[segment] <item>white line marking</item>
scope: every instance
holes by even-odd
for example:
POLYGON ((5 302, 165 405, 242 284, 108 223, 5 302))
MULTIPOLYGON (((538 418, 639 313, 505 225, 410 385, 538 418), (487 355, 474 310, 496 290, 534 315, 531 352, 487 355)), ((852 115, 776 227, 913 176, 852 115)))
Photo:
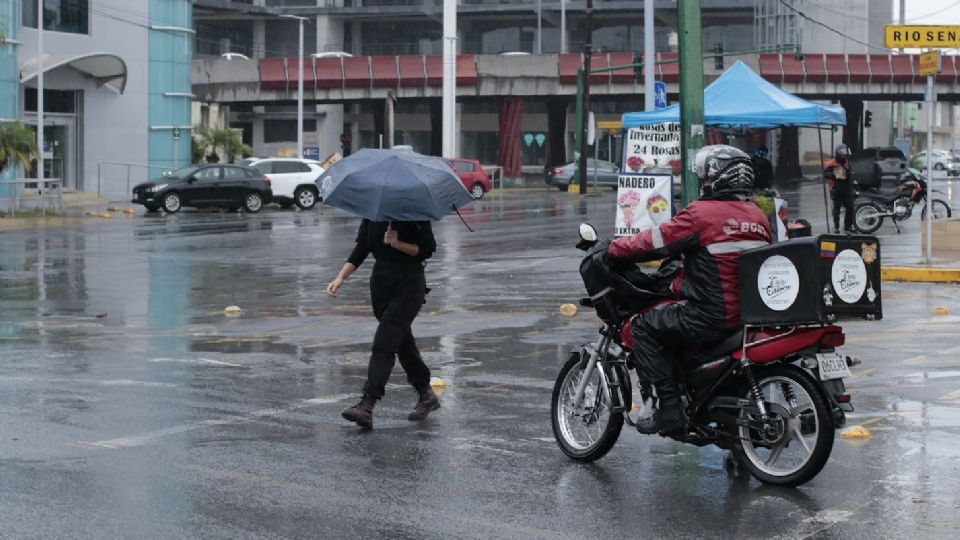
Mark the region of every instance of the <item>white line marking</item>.
POLYGON ((187 359, 189 358, 156 358, 149 361, 152 362, 164 362, 175 363, 198 364, 208 364, 244 368, 248 366, 240 364, 205 358, 187 359))
POLYGON ((250 422, 263 417, 278 415, 296 410, 323 404, 335 403, 356 396, 352 394, 340 394, 328 397, 307 399, 298 401, 288 407, 263 409, 243 415, 220 419, 214 419, 190 423, 157 430, 137 435, 94 442, 83 442, 90 445, 113 449, 138 447, 158 439, 191 431, 210 427, 250 422))

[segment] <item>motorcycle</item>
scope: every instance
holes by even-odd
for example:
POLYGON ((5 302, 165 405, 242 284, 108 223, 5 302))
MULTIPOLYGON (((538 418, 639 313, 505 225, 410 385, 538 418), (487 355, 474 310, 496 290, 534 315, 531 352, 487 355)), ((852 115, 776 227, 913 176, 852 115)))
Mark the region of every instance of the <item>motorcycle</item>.
MULTIPOLYGON (((866 234, 874 232, 882 225, 885 218, 890 218, 900 232, 899 222, 910 218, 914 207, 919 204, 922 208, 921 219, 926 220, 927 214, 926 200, 927 196, 927 183, 922 174, 917 169, 909 168, 902 183, 899 184, 894 192, 886 193, 863 191, 858 192, 858 196, 868 199, 855 205, 855 214, 854 225, 859 232, 866 234)), ((942 219, 951 217, 952 213, 951 207, 944 199, 934 198, 930 201, 933 219, 942 219)), ((937 190, 932 191, 946 197, 945 194, 937 190)))
MULTIPOLYGON (((668 436, 676 440, 698 446, 713 445, 732 451, 734 458, 761 482, 781 486, 798 486, 812 479, 821 471, 831 454, 836 430, 845 424, 845 412, 854 411, 842 379, 849 376, 853 360, 835 352, 846 341, 841 327, 834 325, 767 328, 741 327, 726 339, 707 348, 667 351, 675 360, 675 379, 680 387, 688 419, 685 430, 668 436)), ((637 383, 642 405, 635 405, 631 372, 636 369, 630 326, 635 316, 666 302, 676 302, 669 285, 682 271, 679 261, 664 262, 656 272, 644 272, 638 266, 610 267, 605 255, 608 242, 599 243, 594 227, 581 223, 579 248, 588 252, 579 269, 590 297, 581 299, 580 305, 594 308, 604 323, 595 342, 572 353, 557 377, 552 396, 551 417, 554 436, 563 453, 576 461, 591 462, 603 457, 616 443, 624 423, 635 425, 632 409, 637 415, 651 412, 655 389, 641 381, 637 383)))

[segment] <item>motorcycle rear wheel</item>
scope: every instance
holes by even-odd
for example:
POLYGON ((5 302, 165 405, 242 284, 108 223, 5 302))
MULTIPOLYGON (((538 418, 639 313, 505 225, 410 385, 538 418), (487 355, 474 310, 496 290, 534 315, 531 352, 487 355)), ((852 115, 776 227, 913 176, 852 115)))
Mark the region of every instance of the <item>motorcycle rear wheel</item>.
MULTIPOLYGON (((755 369, 758 385, 768 407, 768 412, 777 421, 770 424, 782 423, 780 429, 772 428, 764 433, 744 426, 735 427, 737 436, 733 451, 736 457, 758 480, 771 485, 794 487, 805 483, 815 477, 823 468, 831 453, 835 436, 835 428, 830 409, 817 383, 810 374, 798 367, 787 364, 755 369)), ((758 419, 756 414, 743 409, 739 412, 742 418, 758 419)), ((753 401, 749 388, 744 388, 743 395, 753 401)))
POLYGON ((883 222, 884 218, 880 214, 885 211, 877 204, 873 202, 867 202, 856 206, 854 224, 857 230, 862 233, 867 234, 871 233, 879 229, 883 222))
MULTIPOLYGON (((611 412, 611 402, 603 398, 599 364, 592 374, 580 408, 574 408, 573 401, 577 387, 584 374, 579 353, 574 353, 564 366, 557 378, 551 400, 551 420, 554 436, 560 448, 569 457, 580 462, 592 462, 604 456, 616 443, 624 422, 624 413, 620 412, 615 413, 611 412)), ((621 383, 620 387, 624 402, 629 407, 632 399, 629 373, 625 369, 617 368, 621 383)))

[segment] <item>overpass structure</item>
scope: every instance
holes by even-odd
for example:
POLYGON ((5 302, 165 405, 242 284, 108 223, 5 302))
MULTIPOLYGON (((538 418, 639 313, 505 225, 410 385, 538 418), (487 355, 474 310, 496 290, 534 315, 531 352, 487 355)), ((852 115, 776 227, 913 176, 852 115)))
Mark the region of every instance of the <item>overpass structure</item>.
MULTIPOLYGON (((523 114, 523 101, 548 103, 547 121, 542 129, 547 136, 547 166, 567 160, 566 116, 577 90, 576 80, 582 57, 578 54, 548 54, 540 55, 459 55, 457 61, 457 102, 497 104, 498 125, 500 147, 497 162, 510 173, 519 174, 519 154, 503 149, 520 143, 521 121, 511 116, 523 114), (513 163, 504 162, 504 155, 511 155, 513 163)), ((926 79, 919 74, 919 55, 899 54, 807 54, 800 60, 792 54, 769 53, 726 58, 730 63, 739 58, 766 79, 792 93, 808 99, 839 102, 847 112, 847 126, 861 126, 865 101, 911 102, 923 100, 926 79)), ((400 55, 305 59, 305 99, 308 104, 366 104, 374 107, 374 133, 393 132, 383 118, 384 101, 440 103, 442 80, 442 57, 438 55, 400 55)), ((294 103, 297 92, 297 58, 266 58, 255 60, 198 59, 192 63, 192 88, 197 100, 241 108, 294 103)), ((632 104, 642 100, 643 86, 641 71, 631 66, 643 59, 629 52, 598 53, 592 60, 594 68, 618 68, 590 75, 594 103, 615 102, 607 109, 628 112, 617 108, 616 102, 632 104)), ((939 101, 960 102, 960 56, 943 56, 943 71, 935 78, 939 101)), ((657 53, 657 78, 665 82, 671 101, 679 99, 679 66, 676 53, 657 53)), ((709 55, 704 62, 705 83, 709 83, 721 74, 709 55)), ((861 141, 858 129, 844 130, 844 141, 856 148, 861 141)), ((439 107, 430 106, 428 126, 435 126, 439 107)), ((428 152, 438 152, 439 137, 431 133, 428 152)))

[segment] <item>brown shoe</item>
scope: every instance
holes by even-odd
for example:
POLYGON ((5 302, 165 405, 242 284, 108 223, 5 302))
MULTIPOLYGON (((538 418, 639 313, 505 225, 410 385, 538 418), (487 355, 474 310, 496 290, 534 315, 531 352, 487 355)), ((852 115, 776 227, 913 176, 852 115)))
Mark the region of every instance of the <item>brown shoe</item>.
POLYGON ((408 416, 408 420, 415 421, 423 420, 433 411, 441 407, 438 397, 428 385, 425 390, 419 392, 419 399, 414 409, 408 416))
POLYGON ((373 411, 376 401, 374 398, 364 395, 359 403, 351 407, 344 410, 341 414, 344 419, 354 422, 362 428, 371 429, 373 417, 372 418, 373 411))

